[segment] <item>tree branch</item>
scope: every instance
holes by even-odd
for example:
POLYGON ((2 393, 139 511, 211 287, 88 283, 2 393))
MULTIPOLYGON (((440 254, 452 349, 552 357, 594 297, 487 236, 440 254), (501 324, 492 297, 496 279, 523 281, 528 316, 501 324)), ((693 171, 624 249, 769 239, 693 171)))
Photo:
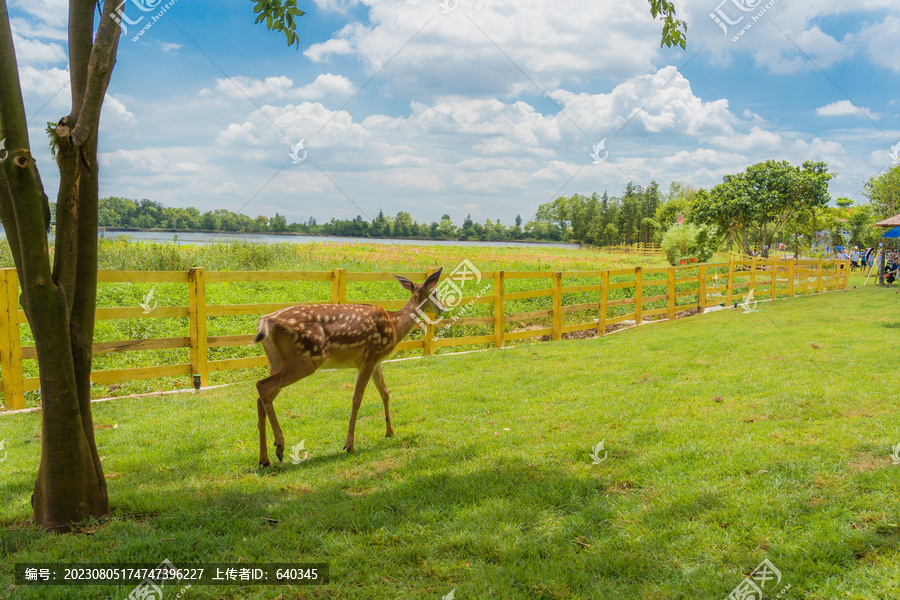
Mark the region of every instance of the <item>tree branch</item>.
MULTIPOLYGON (((0 166, 5 171, 0 200, 3 204, 0 214, 10 242, 15 241, 17 247, 12 252, 19 255, 17 266, 23 286, 29 281, 38 286, 52 284, 50 270, 44 207, 48 204, 29 146, 26 115, 22 95, 6 0, 0 0, 0 80, 0 121, 3 133, 10 147, 7 159, 0 166)), ((24 307, 27 313, 31 308, 26 303, 24 307)))
POLYGON ((80 113, 87 85, 88 67, 93 44, 92 37, 96 0, 69 0, 69 24, 68 31, 69 53, 69 66, 72 102, 72 111, 70 115, 72 121, 80 113))
POLYGON ((76 147, 82 148, 89 139, 97 133, 101 109, 116 58, 120 29, 111 16, 117 6, 115 1, 105 0, 100 22, 90 56, 84 94, 80 110, 76 117, 76 122, 72 133, 76 147))

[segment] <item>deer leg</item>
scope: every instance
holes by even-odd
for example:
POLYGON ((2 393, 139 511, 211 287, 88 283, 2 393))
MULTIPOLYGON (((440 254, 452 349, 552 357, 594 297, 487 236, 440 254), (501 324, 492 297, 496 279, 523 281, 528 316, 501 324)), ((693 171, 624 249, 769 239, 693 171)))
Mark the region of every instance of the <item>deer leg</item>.
POLYGON ((372 377, 376 387, 380 394, 383 402, 386 422, 386 437, 393 437, 393 432, 389 409, 389 390, 386 388, 380 362, 373 371, 372 377))
POLYGON ((348 452, 353 452, 355 425, 357 415, 363 396, 366 387, 376 365, 365 363, 359 369, 352 400, 352 405, 348 432, 344 448, 348 452))
POLYGON ((257 398, 258 420, 259 442, 259 464, 266 467, 270 466, 270 463, 267 452, 266 435, 266 411, 261 398, 257 398))
POLYGON ((281 381, 281 373, 275 373, 257 382, 257 389, 259 394, 258 403, 258 426, 260 433, 260 453, 259 464, 265 466, 270 465, 266 447, 265 430, 265 417, 271 423, 277 456, 280 462, 283 458, 284 438, 275 413, 273 403, 275 398, 282 388, 281 381))
MULTIPOLYGON (((294 363, 285 366, 276 373, 260 380, 256 385, 259 393, 258 412, 260 403, 272 427, 277 459, 282 462, 284 453, 284 437, 274 410, 274 399, 283 388, 313 373, 318 368, 318 364, 306 364, 294 363)), ((266 467, 269 463, 265 445, 265 426, 263 421, 260 431, 260 464, 266 467)))

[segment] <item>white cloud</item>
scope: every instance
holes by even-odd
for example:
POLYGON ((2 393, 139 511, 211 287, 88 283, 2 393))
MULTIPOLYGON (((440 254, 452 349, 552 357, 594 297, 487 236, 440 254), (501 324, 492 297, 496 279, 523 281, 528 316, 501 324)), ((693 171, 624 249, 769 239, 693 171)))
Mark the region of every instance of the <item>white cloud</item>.
POLYGON ((60 44, 49 42, 44 42, 30 38, 25 38, 13 32, 13 41, 16 52, 16 58, 20 68, 24 65, 45 65, 63 62, 67 60, 66 54, 60 44))
MULTIPOLYGON (((771 73, 786 75, 803 70, 827 69, 838 63, 851 57, 853 53, 853 45, 841 42, 821 31, 818 26, 813 26, 808 29, 801 28, 798 32, 790 31, 779 31, 776 27, 766 35, 768 43, 754 49, 753 55, 757 68, 767 68, 771 73)), ((800 27, 807 27, 806 23, 800 27)))
POLYGON ((350 9, 358 5, 359 4, 358 0, 314 0, 315 4, 321 9, 341 13, 345 13, 350 9))
POLYGON ((746 163, 747 159, 744 155, 704 148, 700 148, 693 151, 682 150, 677 152, 673 156, 667 157, 662 160, 662 164, 671 167, 696 167, 727 166, 738 164, 746 163))
POLYGON ((738 3, 702 0, 682 0, 676 4, 680 15, 685 15, 690 26, 688 33, 689 45, 701 46, 710 53, 711 62, 720 67, 732 67, 735 56, 746 54, 752 55, 756 69, 782 75, 828 68, 851 60, 861 53, 868 55, 872 62, 895 71, 900 70, 900 51, 896 43, 900 26, 896 13, 896 3, 892 0, 817 0, 813 2, 794 2, 778 0, 735 41, 731 41, 740 29, 750 23, 768 3, 756 0, 741 0, 741 4, 751 9, 745 12, 736 7, 738 3), (732 21, 740 19, 739 23, 727 26, 728 34, 724 33, 710 16, 718 7, 732 21))
POLYGON ((264 80, 260 80, 241 76, 235 76, 228 79, 217 79, 216 92, 234 98, 248 97, 253 98, 268 96, 282 97, 293 88, 293 81, 286 76, 268 77, 264 80))
MULTIPOLYGON (((231 98, 265 98, 274 100, 291 99, 313 100, 322 98, 329 95, 348 96, 355 91, 355 87, 349 79, 343 76, 329 73, 318 74, 314 81, 302 87, 295 87, 293 81, 285 76, 278 76, 268 77, 262 80, 241 76, 236 76, 229 79, 217 79, 216 92, 231 98)), ((207 95, 210 90, 201 90, 201 94, 207 95)))
POLYGON ((617 86, 608 94, 576 94, 563 90, 551 92, 551 97, 563 103, 565 113, 579 128, 596 132, 610 132, 620 129, 630 121, 636 125, 642 125, 644 131, 651 133, 667 132, 694 136, 704 134, 726 134, 731 132, 735 117, 728 111, 728 100, 721 99, 705 103, 692 92, 690 84, 674 67, 670 66, 659 70, 654 74, 636 77, 617 86))
POLYGON ((795 140, 794 147, 806 156, 805 160, 823 160, 834 163, 839 163, 845 152, 840 142, 821 139, 816 136, 810 143, 802 139, 795 140))
POLYGON ((856 116, 865 118, 867 116, 872 119, 876 119, 881 116, 868 108, 856 106, 850 100, 841 100, 828 105, 823 106, 816 109, 816 116, 856 116))
MULTIPOLYGON (((31 120, 40 114, 43 121, 58 119, 65 112, 71 110, 71 97, 69 75, 68 71, 54 67, 49 69, 38 69, 30 66, 20 67, 20 82, 24 99, 33 101, 29 105, 42 109, 40 113, 28 115, 31 120)), ((112 131, 137 126, 136 116, 126 108, 122 101, 108 94, 105 98, 101 114, 101 126, 110 127, 112 131)))
POLYGON ((782 144, 782 137, 776 133, 764 130, 758 126, 753 126, 749 133, 720 136, 716 136, 710 139, 711 144, 732 150, 743 151, 771 151, 779 149, 782 144))
POLYGON ((125 150, 121 149, 111 152, 99 154, 100 165, 116 172, 135 179, 149 176, 169 178, 170 181, 177 180, 178 176, 191 176, 202 170, 201 165, 191 160, 204 155, 195 153, 190 149, 164 148, 160 149, 152 148, 137 150, 125 150))
POLYGON ((132 112, 128 111, 124 104, 117 98, 107 95, 104 101, 103 108, 101 114, 101 130, 105 133, 113 131, 118 131, 124 128, 131 129, 137 125, 137 120, 135 116, 132 112))
POLYGON ((900 46, 897 42, 900 37, 900 19, 894 14, 890 14, 882 21, 866 26, 859 32, 858 37, 866 53, 875 64, 892 70, 896 72, 900 71, 900 46))
POLYGON ((32 94, 42 96, 52 96, 69 85, 69 74, 67 70, 54 67, 49 69, 38 69, 30 66, 20 67, 20 82, 23 94, 26 95, 32 94))
POLYGON ((304 51, 304 55, 314 62, 322 62, 327 60, 333 55, 346 55, 356 51, 348 38, 334 38, 325 42, 314 44, 304 51))
POLYGON ((349 79, 341 75, 334 75, 330 73, 319 74, 313 82, 297 89, 296 94, 298 98, 307 99, 318 99, 328 95, 335 95, 344 96, 349 95, 355 92, 355 87, 349 79))
POLYGON ((24 36, 48 38, 63 41, 67 40, 66 27, 68 19, 69 0, 12 0, 10 3, 12 7, 27 14, 27 18, 17 17, 11 18, 11 28, 24 36))
POLYGON ((591 0, 571 0, 563 10, 548 10, 543 0, 486 0, 467 6, 461 2, 453 12, 442 14, 438 2, 424 3, 405 0, 364 0, 369 23, 351 22, 325 42, 312 45, 304 54, 316 63, 341 55, 356 54, 374 74, 390 62, 390 69, 383 74, 392 93, 407 96, 414 88, 419 98, 424 90, 435 96, 485 94, 489 91, 512 94, 526 88, 534 90, 531 78, 543 89, 553 89, 563 81, 585 77, 597 80, 610 77, 620 80, 649 70, 658 52, 658 44, 646 43, 649 36, 659 37, 659 23, 651 19, 645 0, 636 0, 614 3, 598 3, 591 0))

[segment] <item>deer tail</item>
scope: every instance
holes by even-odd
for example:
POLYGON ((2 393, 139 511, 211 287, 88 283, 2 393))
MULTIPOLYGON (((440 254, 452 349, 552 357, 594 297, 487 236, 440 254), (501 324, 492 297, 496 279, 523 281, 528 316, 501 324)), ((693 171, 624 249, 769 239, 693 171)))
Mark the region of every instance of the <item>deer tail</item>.
POLYGON ((261 342, 268 334, 268 321, 266 317, 264 317, 259 320, 258 325, 257 334, 254 342, 257 343, 261 342))

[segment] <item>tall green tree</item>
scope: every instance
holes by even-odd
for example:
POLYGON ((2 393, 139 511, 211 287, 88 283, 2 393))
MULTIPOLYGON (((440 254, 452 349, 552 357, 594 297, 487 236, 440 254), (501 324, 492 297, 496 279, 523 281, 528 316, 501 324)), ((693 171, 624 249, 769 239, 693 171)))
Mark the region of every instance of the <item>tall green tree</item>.
POLYGON ((877 218, 882 219, 887 218, 900 212, 900 164, 897 164, 887 171, 881 174, 873 176, 865 185, 864 193, 872 202, 877 218))
POLYGON ((269 227, 272 232, 283 232, 288 231, 288 226, 286 218, 282 215, 276 212, 275 216, 269 220, 269 227))
POLYGON ((373 237, 385 238, 391 236, 391 229, 389 221, 384 215, 383 210, 379 210, 378 214, 372 223, 371 232, 373 237))
POLYGON ((417 234, 414 228, 414 222, 409 212, 402 211, 397 213, 394 222, 394 235, 397 237, 411 237, 417 234))
MULTIPOLYGON (((34 335, 42 398, 41 458, 32 498, 35 524, 52 531, 67 531, 73 524, 90 517, 99 518, 109 514, 107 487, 94 437, 90 400, 90 378, 96 302, 98 207, 98 130, 102 106, 115 64, 120 32, 116 11, 125 8, 118 0, 69 0, 68 5, 68 49, 71 110, 49 129, 60 180, 57 196, 55 251, 52 258, 49 247, 49 203, 31 150, 14 43, 6 0, 0 0, 0 139, 5 139, 10 156, 0 166, 0 215, 22 287, 21 303, 34 335)), ((284 31, 290 43, 294 35, 293 17, 297 15, 296 0, 261 0, 255 9, 268 20, 266 26, 284 31)))
POLYGON ((777 234, 802 212, 824 207, 829 203, 828 183, 836 174, 829 172, 826 163, 806 161, 800 168, 785 161, 768 160, 748 167, 744 173, 725 176, 723 182, 708 193, 699 193, 692 209, 692 217, 695 222, 714 225, 736 237, 744 252, 750 254, 750 240, 756 238, 763 256, 767 256, 777 234))

